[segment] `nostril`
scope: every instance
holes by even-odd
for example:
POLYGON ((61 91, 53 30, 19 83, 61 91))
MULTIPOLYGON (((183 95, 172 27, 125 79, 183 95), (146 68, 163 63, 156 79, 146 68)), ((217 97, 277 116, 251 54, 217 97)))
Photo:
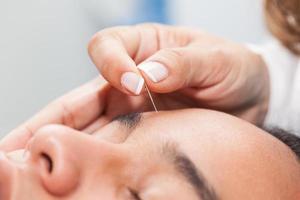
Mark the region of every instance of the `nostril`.
POLYGON ((47 171, 51 174, 53 170, 54 165, 53 161, 50 156, 46 153, 41 153, 41 162, 44 163, 42 164, 46 166, 47 171))
POLYGON ((36 165, 38 168, 38 172, 40 176, 42 184, 47 191, 52 194, 60 196, 69 194, 73 189, 75 189, 78 184, 80 174, 78 169, 75 164, 76 164, 66 151, 61 150, 62 148, 51 148, 47 149, 40 150, 35 155, 36 161, 36 165))
MULTIPOLYGON (((56 196, 61 196, 61 197, 69 195, 79 184, 81 172, 81 163, 76 154, 77 146, 74 146, 73 138, 70 142, 70 136, 73 132, 77 132, 69 128, 58 125, 49 125, 39 129, 35 134, 29 146, 30 156, 29 158, 30 168, 32 167, 32 172, 35 173, 41 184, 44 190, 49 194, 56 196)), ((77 144, 77 140, 75 140, 75 145, 77 144)))

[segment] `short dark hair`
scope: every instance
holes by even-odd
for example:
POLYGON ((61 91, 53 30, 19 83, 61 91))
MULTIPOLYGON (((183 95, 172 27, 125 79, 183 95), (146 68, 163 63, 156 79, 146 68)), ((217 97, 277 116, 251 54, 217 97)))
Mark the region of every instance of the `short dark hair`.
POLYGON ((263 127, 264 130, 269 133, 276 138, 285 144, 295 153, 299 160, 300 162, 300 137, 299 137, 294 133, 292 131, 288 131, 277 127, 263 127))

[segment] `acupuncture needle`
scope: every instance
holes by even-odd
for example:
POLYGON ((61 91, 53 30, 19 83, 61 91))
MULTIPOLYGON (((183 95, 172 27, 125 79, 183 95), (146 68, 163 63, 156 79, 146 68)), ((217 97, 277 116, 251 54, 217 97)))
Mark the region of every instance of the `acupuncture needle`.
MULTIPOLYGON (((156 112, 158 112, 158 110, 153 98, 153 97, 146 83, 146 81, 143 83, 145 84, 145 88, 148 94, 150 100, 155 111, 156 112)), ((141 76, 143 77, 142 73, 138 70, 141 76)))
POLYGON ((145 87, 149 97, 154 108, 155 112, 158 112, 158 110, 155 103, 151 93, 146 83, 145 82, 145 87))

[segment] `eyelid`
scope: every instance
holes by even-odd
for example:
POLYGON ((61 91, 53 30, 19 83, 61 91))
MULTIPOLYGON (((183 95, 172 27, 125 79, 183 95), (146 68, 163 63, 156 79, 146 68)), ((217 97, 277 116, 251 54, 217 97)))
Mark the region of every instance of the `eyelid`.
POLYGON ((107 125, 93 135, 96 137, 113 143, 119 144, 124 143, 130 135, 130 130, 124 129, 121 124, 117 122, 113 122, 113 123, 107 125))
POLYGON ((132 132, 132 130, 128 129, 124 129, 124 127, 120 124, 119 123, 118 133, 122 138, 120 142, 121 143, 127 142, 125 141, 131 136, 132 132))

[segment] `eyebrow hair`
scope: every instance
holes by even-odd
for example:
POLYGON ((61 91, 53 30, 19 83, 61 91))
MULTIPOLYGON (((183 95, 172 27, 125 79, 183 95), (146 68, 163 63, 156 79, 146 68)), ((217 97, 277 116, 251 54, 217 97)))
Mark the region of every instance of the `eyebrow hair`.
MULTIPOLYGON (((167 158, 171 160, 175 167, 178 173, 182 175, 185 179, 194 189, 200 200, 219 200, 215 192, 212 187, 210 187, 205 178, 202 174, 196 167, 194 163, 190 160, 188 156, 181 152, 177 148, 177 144, 172 142, 168 142, 163 145, 163 154, 167 155, 167 158)), ((112 121, 117 121, 128 128, 132 129, 138 126, 142 118, 142 113, 131 113, 129 114, 121 115, 114 118, 112 121)))
POLYGON ((140 122, 142 117, 142 114, 137 112, 136 113, 132 113, 121 115, 118 116, 112 119, 112 121, 117 121, 123 125, 124 126, 131 129, 136 127, 140 122))
POLYGON ((210 187, 205 178, 188 156, 181 152, 176 148, 177 145, 173 143, 169 143, 165 144, 163 152, 168 154, 167 155, 169 159, 171 159, 178 173, 182 175, 185 179, 194 189, 200 200, 217 200, 219 199, 216 194, 212 187, 210 187))

